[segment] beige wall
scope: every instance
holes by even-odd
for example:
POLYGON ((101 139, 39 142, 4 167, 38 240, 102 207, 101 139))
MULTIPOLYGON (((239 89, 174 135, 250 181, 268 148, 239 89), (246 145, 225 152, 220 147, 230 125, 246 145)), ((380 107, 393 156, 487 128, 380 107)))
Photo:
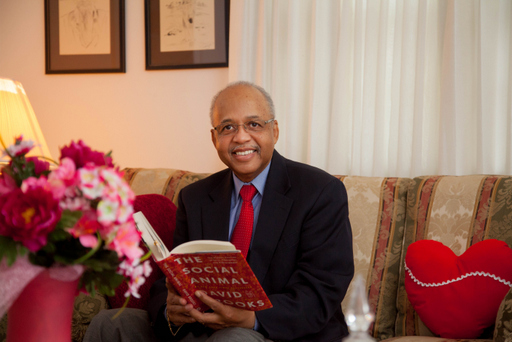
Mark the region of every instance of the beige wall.
POLYGON ((126 74, 99 74, 45 75, 44 0, 0 0, 0 76, 22 82, 37 116, 53 157, 59 158, 58 149, 73 140, 82 139, 94 149, 105 151, 112 150, 115 163, 121 167, 160 167, 179 168, 199 172, 212 172, 223 168, 210 139, 208 113, 211 96, 228 83, 228 68, 145 71, 144 0, 126 0, 126 74))

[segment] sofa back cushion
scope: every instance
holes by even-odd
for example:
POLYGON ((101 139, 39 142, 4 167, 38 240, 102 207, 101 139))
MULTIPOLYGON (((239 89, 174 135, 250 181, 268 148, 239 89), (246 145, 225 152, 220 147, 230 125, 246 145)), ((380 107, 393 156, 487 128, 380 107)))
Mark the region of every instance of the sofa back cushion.
MULTIPOLYGON (((408 192, 407 199, 406 226, 401 262, 403 266, 407 249, 410 244, 418 240, 429 239, 439 241, 453 250, 456 255, 460 255, 470 246, 485 239, 496 239, 504 241, 512 247, 512 176, 473 175, 471 176, 427 176, 414 178, 408 192)), ((422 323, 407 297, 404 285, 405 273, 403 267, 401 271, 397 302, 398 312, 396 326, 396 336, 420 335, 425 336, 433 336, 432 332, 422 323)))
POLYGON ((210 174, 206 173, 197 173, 181 170, 174 169, 156 168, 144 169, 146 168, 128 168, 124 169, 125 174, 124 178, 129 184, 136 195, 149 194, 158 194, 163 195, 168 198, 177 206, 178 204, 178 197, 179 191, 188 185, 198 180, 205 178, 210 174))
MULTIPOLYGON (((336 176, 342 180, 347 190, 350 220, 352 229, 355 270, 356 275, 361 274, 366 282, 369 304, 375 320, 370 329, 372 336, 379 340, 394 337, 394 332, 396 312, 396 296, 398 287, 400 258, 402 244, 405 227, 406 195, 411 179, 407 178, 384 178, 378 177, 336 176)), ((342 304, 344 312, 346 311, 352 291, 352 283, 342 304)))

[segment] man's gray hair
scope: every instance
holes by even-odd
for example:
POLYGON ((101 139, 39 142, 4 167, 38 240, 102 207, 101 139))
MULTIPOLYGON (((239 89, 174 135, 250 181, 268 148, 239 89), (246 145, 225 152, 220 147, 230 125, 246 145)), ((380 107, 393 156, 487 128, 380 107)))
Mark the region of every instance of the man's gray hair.
POLYGON ((221 90, 213 97, 210 108, 210 120, 213 127, 213 113, 216 102, 220 94, 224 91, 233 87, 240 86, 248 86, 253 88, 259 91, 264 97, 267 103, 269 109, 269 113, 272 119, 275 119, 275 110, 273 101, 269 93, 262 87, 251 82, 245 81, 237 81, 229 84, 223 89, 221 90))

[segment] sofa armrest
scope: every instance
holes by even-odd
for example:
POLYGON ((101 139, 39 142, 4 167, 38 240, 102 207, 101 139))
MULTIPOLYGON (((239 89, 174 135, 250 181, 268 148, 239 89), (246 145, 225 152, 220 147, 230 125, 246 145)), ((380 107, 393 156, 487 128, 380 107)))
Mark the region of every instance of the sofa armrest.
POLYGON ((493 340, 495 342, 504 342, 512 340, 512 287, 504 298, 499 308, 495 323, 494 337, 493 340))
POLYGON ((94 296, 87 295, 81 292, 75 299, 74 304, 72 320, 72 332, 71 341, 82 341, 86 331, 93 317, 98 314, 101 310, 110 308, 105 296, 98 293, 94 296))

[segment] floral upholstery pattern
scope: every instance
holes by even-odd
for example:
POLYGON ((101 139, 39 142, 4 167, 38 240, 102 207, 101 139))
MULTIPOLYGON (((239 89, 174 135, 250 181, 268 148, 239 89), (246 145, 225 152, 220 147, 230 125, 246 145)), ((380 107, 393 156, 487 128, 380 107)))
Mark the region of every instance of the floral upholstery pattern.
POLYGON ((498 313, 496 320, 495 326, 494 337, 494 342, 508 342, 512 341, 512 288, 507 294, 501 304, 498 313))
MULTIPOLYGON (((406 195, 411 179, 403 178, 358 177, 354 176, 345 177, 338 176, 347 189, 350 219, 352 228, 355 270, 355 274, 361 274, 366 281, 369 304, 375 320, 370 329, 372 336, 379 340, 393 337, 396 313, 396 297, 398 286, 401 247, 405 228, 406 195)), ((342 304, 345 311, 353 288, 350 286, 342 304)))
MULTIPOLYGON (((430 239, 439 241, 449 247, 458 255, 462 254, 467 248, 477 242, 491 238, 502 240, 512 247, 512 177, 506 176, 476 175, 472 176, 427 176, 414 178, 407 194, 406 228, 401 259, 403 265, 408 246, 413 242, 424 239, 430 239)), ((397 302, 398 310, 395 332, 396 336, 433 336, 431 332, 421 321, 408 300, 404 285, 405 274, 401 271, 397 302)))
POLYGON ((104 296, 97 294, 96 296, 92 297, 81 292, 75 299, 72 320, 72 342, 78 342, 82 341, 86 331, 93 317, 101 310, 110 308, 104 296))
POLYGON ((163 195, 170 199, 177 207, 178 203, 178 194, 184 187, 196 181, 207 177, 210 174, 204 173, 195 173, 181 170, 171 169, 155 169, 133 168, 126 168, 124 177, 128 182, 136 195, 146 194, 150 194, 154 193, 163 195))

